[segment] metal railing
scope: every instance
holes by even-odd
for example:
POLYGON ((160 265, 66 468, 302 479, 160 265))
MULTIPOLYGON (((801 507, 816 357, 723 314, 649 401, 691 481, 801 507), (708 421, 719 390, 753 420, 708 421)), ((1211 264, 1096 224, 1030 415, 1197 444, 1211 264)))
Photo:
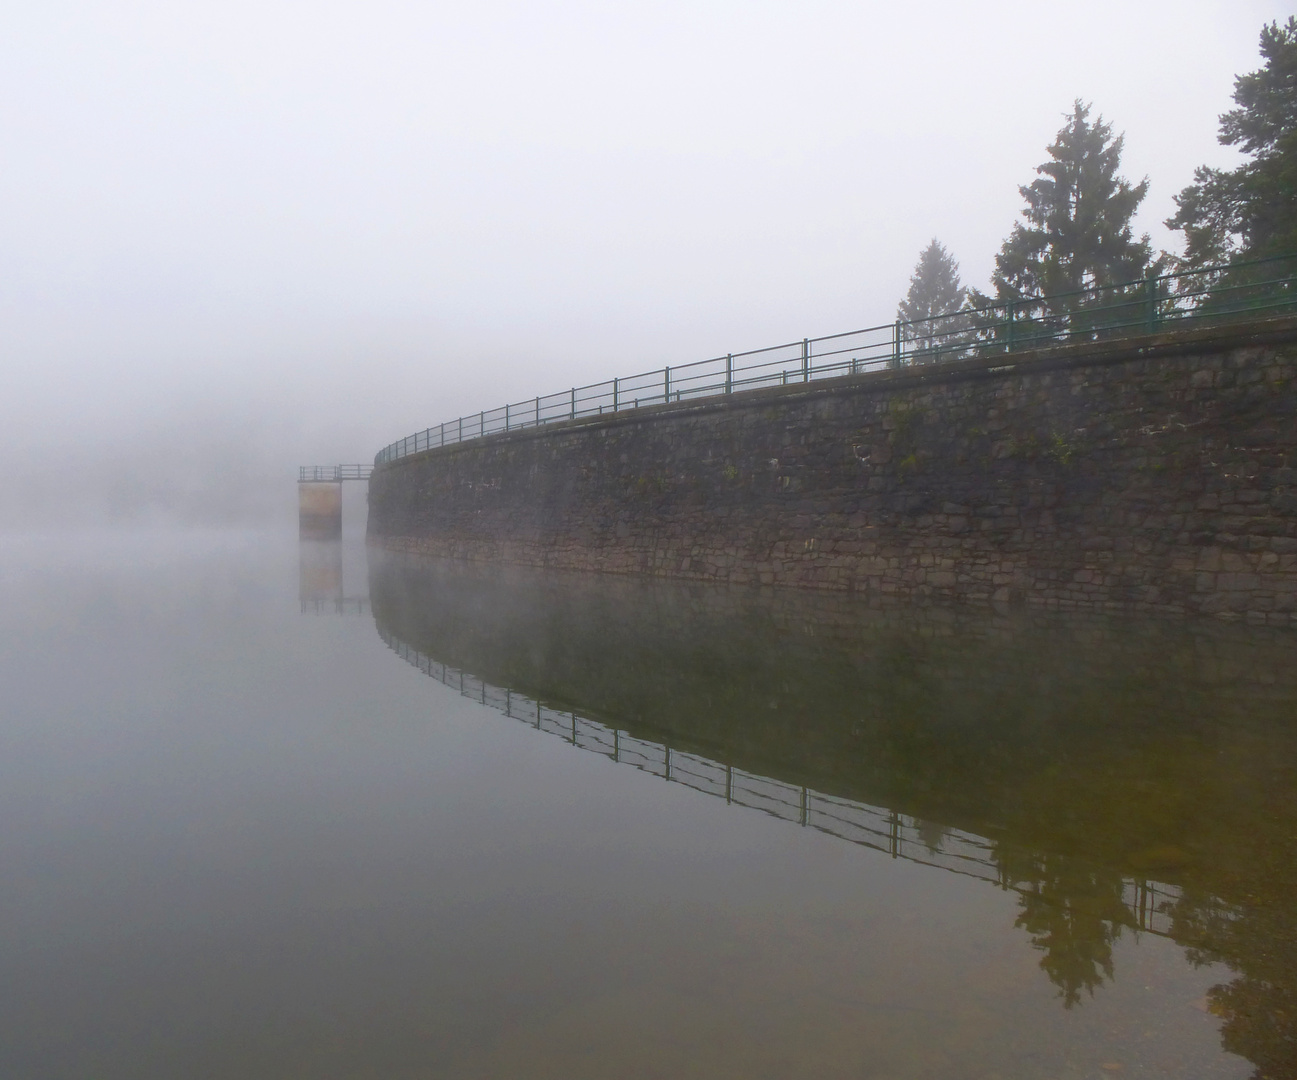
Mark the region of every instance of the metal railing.
POLYGON ((1278 256, 1251 262, 1189 270, 1047 296, 1017 297, 911 322, 901 321, 673 366, 534 397, 439 424, 387 445, 375 457, 376 466, 421 452, 489 435, 586 417, 891 368, 1005 354, 1070 343, 1125 337, 1177 327, 1227 324, 1297 312, 1297 256, 1278 256))
POLYGON ((347 480, 368 480, 375 466, 368 464, 343 464, 332 466, 299 466, 299 483, 318 482, 339 482, 347 480))
MULTIPOLYGON (((823 793, 642 738, 572 711, 556 709, 517 691, 492 684, 465 671, 435 660, 379 626, 378 635, 400 658, 460 694, 535 729, 561 737, 571 745, 718 798, 888 855, 983 881, 1024 895, 1036 892, 1034 883, 1010 879, 997 855, 994 841, 959 829, 943 828, 938 838, 917 819, 890 809, 823 793)), ((1165 937, 1171 937, 1174 904, 1183 894, 1178 886, 1146 879, 1122 878, 1121 901, 1126 913, 1125 926, 1165 937)), ((1227 905, 1216 903, 1223 916, 1232 914, 1227 905)))

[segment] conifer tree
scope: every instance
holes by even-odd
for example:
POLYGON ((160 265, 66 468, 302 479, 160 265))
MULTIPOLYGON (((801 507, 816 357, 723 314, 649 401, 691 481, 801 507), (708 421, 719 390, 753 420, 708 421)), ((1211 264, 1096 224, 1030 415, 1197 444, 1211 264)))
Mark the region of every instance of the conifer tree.
MULTIPOLYGON (((1000 302, 1028 295, 1050 295, 1133 280, 1147 273, 1150 263, 1149 236, 1134 238, 1130 221, 1148 191, 1148 179, 1134 185, 1117 175, 1125 136, 1113 136, 1112 127, 1100 118, 1090 123, 1090 107, 1078 99, 1067 121, 1047 150, 1051 158, 1037 168, 1038 179, 1019 189, 1027 204, 996 259, 993 285, 1000 302)), ((975 301, 987 299, 978 294, 975 301)))
POLYGON ((921 254, 912 276, 906 298, 898 305, 897 318, 903 325, 906 342, 914 342, 915 362, 924 362, 939 355, 938 349, 945 352, 959 347, 958 337, 963 328, 957 313, 964 304, 966 290, 960 283, 958 263, 935 237, 921 254), (953 317, 932 322, 936 317, 948 315, 953 317))
POLYGON ((1178 212, 1165 222, 1168 228, 1184 231, 1187 247, 1181 264, 1189 269, 1233 259, 1244 259, 1297 251, 1297 17, 1291 17, 1283 27, 1274 22, 1260 31, 1260 50, 1265 66, 1235 80, 1234 102, 1238 107, 1220 116, 1219 142, 1238 147, 1253 158, 1233 171, 1203 167, 1196 170, 1194 182, 1175 197, 1178 212))

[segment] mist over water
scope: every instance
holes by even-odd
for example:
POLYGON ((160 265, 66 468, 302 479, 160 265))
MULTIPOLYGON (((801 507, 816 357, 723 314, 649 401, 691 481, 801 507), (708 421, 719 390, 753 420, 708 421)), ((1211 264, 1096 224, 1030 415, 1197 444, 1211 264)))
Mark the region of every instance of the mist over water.
POLYGON ((1048 142, 1078 94, 1128 136, 1122 169, 1153 184, 1136 226, 1164 246, 1176 240, 1160 224, 1197 165, 1237 163, 1214 138, 1236 74, 1255 66, 1258 27, 1287 10, 1269 0, 1097 5, 1084 20, 1061 8, 931 3, 897 10, 826 3, 775 5, 440 4, 234 3, 211 9, 163 3, 79 3, 73 0, 15 10, 0 48, 0 132, 7 150, 0 238, 0 449, 6 462, 0 525, 269 522, 294 465, 364 460, 399 435, 502 403, 635 371, 890 321, 919 252, 936 234, 960 260, 965 282, 983 285, 1048 142))

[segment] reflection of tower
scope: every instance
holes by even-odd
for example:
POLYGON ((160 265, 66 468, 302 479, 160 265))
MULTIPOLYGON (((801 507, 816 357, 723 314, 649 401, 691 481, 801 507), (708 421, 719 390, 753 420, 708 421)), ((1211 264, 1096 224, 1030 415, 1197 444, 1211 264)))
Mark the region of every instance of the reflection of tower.
POLYGON ((312 540, 304 538, 299 545, 300 557, 299 595, 303 609, 314 607, 318 610, 321 606, 334 607, 343 601, 343 555, 341 539, 325 540, 312 540))
POLYGON ((299 535, 302 540, 336 540, 341 537, 342 513, 341 480, 320 482, 299 482, 299 535))
POLYGON ((368 607, 368 596, 363 592, 359 595, 347 596, 344 589, 344 543, 340 540, 304 540, 299 542, 299 598, 302 612, 318 614, 364 614, 368 607))

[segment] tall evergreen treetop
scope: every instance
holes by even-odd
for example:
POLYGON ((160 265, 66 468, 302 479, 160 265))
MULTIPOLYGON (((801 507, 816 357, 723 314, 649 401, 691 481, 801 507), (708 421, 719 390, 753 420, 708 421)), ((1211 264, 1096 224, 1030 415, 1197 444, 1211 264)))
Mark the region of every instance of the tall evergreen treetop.
POLYGON ((911 278, 907 295, 898 306, 897 319, 907 325, 904 331, 907 340, 915 343, 916 363, 937 358, 937 348, 945 349, 954 346, 964 326, 959 318, 933 321, 936 317, 956 313, 963 306, 967 292, 960 282, 958 263, 935 237, 922 252, 911 278))
POLYGON ((960 266, 942 243, 933 236, 933 241, 923 249, 909 281, 909 291, 896 308, 896 319, 905 324, 905 340, 914 342, 914 363, 925 363, 956 347, 964 330, 964 319, 955 314, 963 305, 968 292, 960 283, 960 266), (954 318, 935 320, 938 315, 952 315, 954 318))
POLYGON ((911 278, 906 298, 898 305, 897 318, 905 322, 915 322, 957 311, 963 305, 965 290, 960 283, 958 263, 935 237, 922 252, 911 278))
POLYGON ((1134 185, 1117 175, 1125 136, 1113 136, 1112 127, 1100 118, 1090 123, 1090 107, 1079 100, 1048 150, 1051 159, 1037 168, 1038 179, 1019 189, 1027 204, 997 258, 993 283, 999 300, 1013 299, 1030 294, 1053 294, 1132 280, 1146 274, 1150 263, 1149 236, 1134 238, 1130 221, 1148 191, 1148 178, 1134 185))
POLYGON ((1283 27, 1274 22, 1261 30, 1260 51, 1266 63, 1260 70, 1236 78, 1233 101, 1238 107, 1220 116, 1219 141, 1252 156, 1252 160, 1231 171, 1204 167, 1196 169, 1193 183, 1176 196, 1177 213, 1166 221, 1167 227, 1185 232, 1186 250, 1182 263, 1191 268, 1231 258, 1251 258, 1297 250, 1297 17, 1291 17, 1283 27))
POLYGON ((1262 69, 1236 78, 1233 99, 1239 107, 1221 115, 1219 140, 1226 145, 1239 145, 1244 152, 1261 156, 1276 153, 1297 134, 1297 17, 1291 17, 1282 29, 1275 22, 1261 29, 1260 51, 1266 63, 1262 69))

